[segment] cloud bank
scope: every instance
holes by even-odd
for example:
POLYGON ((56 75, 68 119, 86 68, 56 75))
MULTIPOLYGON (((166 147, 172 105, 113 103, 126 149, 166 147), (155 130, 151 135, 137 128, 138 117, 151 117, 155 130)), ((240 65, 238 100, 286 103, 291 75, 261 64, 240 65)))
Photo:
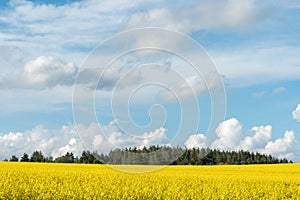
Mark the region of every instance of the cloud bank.
POLYGON ((0 81, 0 87, 8 89, 8 88, 13 89, 19 89, 17 88, 26 89, 45 89, 52 88, 58 86, 69 86, 73 84, 75 76, 77 72, 77 67, 72 63, 66 63, 59 59, 49 56, 40 56, 35 59, 30 61, 25 64, 22 72, 18 74, 13 74, 9 75, 1 80, 0 81))
POLYGON ((8 158, 12 155, 16 155, 19 157, 23 155, 23 153, 31 153, 36 150, 40 150, 47 156, 57 157, 69 152, 73 152, 75 155, 80 156, 83 150, 97 151, 107 153, 112 149, 118 148, 133 147, 133 146, 141 148, 145 146, 161 144, 168 144, 169 140, 166 134, 166 129, 162 127, 149 132, 142 133, 139 137, 134 137, 121 132, 113 122, 106 125, 102 125, 97 123, 92 123, 88 125, 78 124, 71 126, 63 126, 58 130, 50 130, 40 125, 30 130, 22 132, 11 132, 4 134, 0 132, 0 159, 8 158), (79 136, 78 133, 82 133, 79 136))
MULTIPOLYGON (((68 152, 72 152, 76 155, 80 155, 83 150, 95 150, 106 153, 111 149, 120 148, 131 147, 135 146, 139 148, 152 145, 170 145, 170 139, 166 134, 166 129, 162 127, 149 132, 142 133, 140 136, 131 136, 126 134, 119 130, 114 121, 106 125, 102 125, 97 123, 92 123, 89 125, 76 124, 75 126, 63 126, 58 130, 49 130, 42 126, 38 126, 30 130, 22 132, 10 132, 6 134, 0 134, 0 143, 1 147, 0 154, 1 159, 7 158, 12 155, 20 156, 25 152, 30 153, 36 150, 40 150, 46 155, 56 157, 60 156, 68 152)), ((297 150, 292 145, 296 143, 294 131, 286 131, 283 137, 272 140, 272 126, 254 126, 249 132, 243 132, 242 124, 236 118, 231 118, 221 123, 216 130, 217 139, 209 144, 205 134, 197 134, 191 135, 183 144, 188 148, 214 148, 227 151, 247 150, 253 152, 259 152, 265 154, 270 154, 280 158, 295 159, 298 154, 297 150)))
POLYGON ((191 148, 189 147, 201 148, 208 147, 223 150, 234 151, 241 150, 245 150, 253 152, 257 152, 265 154, 270 154, 277 157, 282 158, 293 159, 297 158, 297 150, 292 146, 295 142, 295 133, 292 131, 285 131, 283 138, 278 138, 273 141, 271 140, 272 136, 272 126, 269 125, 265 126, 253 127, 249 132, 243 133, 242 125, 236 118, 232 118, 220 123, 220 124, 216 131, 218 138, 210 145, 207 140, 206 136, 203 134, 199 134, 191 135, 185 143, 186 147, 191 148))
POLYGON ((299 122, 300 122, 300 104, 298 104, 296 108, 292 113, 293 118, 299 122))
MULTIPOLYGON (((210 1, 201 1, 186 3, 175 3, 161 0, 149 1, 137 1, 129 4, 119 0, 111 2, 105 1, 86 0, 60 5, 37 3, 25 0, 11 0, 5 8, 1 8, 0 17, 1 30, 0 37, 0 49, 10 50, 15 55, 20 54, 22 48, 20 59, 16 59, 12 62, 7 62, 5 68, 14 67, 27 61, 23 57, 35 58, 41 56, 41 51, 45 55, 51 55, 56 56, 60 59, 70 60, 79 65, 89 52, 100 42, 118 32, 132 28, 151 27, 161 27, 183 32, 189 35, 201 31, 215 31, 221 31, 221 33, 232 33, 235 42, 234 32, 253 31, 256 26, 264 30, 264 23, 278 18, 272 18, 275 12, 273 7, 278 8, 269 2, 263 3, 251 0, 240 1, 236 0, 220 1, 216 0, 210 1)), ((251 43, 247 47, 233 44, 229 46, 236 46, 238 49, 227 51, 214 49, 210 52, 221 72, 235 84, 235 81, 244 83, 239 85, 254 84, 265 81, 298 79, 299 70, 296 66, 300 63, 297 57, 300 50, 294 46, 271 46, 274 41, 270 41, 271 45, 257 46, 251 43), (238 70, 233 66, 240 66, 238 70), (270 66, 273 70, 270 75, 270 66)), ((293 9, 283 5, 282 9, 293 9)), ((0 54, 0 65, 2 63, 0 54)), ((226 42, 223 46, 228 46, 226 42)))

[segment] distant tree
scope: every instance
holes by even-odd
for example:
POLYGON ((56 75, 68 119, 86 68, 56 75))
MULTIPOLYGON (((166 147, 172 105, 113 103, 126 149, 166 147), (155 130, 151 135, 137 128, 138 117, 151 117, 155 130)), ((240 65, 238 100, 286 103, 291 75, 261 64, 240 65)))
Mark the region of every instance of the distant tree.
POLYGON ((45 157, 45 162, 49 162, 47 163, 52 162, 53 162, 53 157, 51 156, 47 157, 45 157))
POLYGON ((74 157, 73 153, 71 152, 72 153, 67 152, 65 156, 65 158, 64 158, 66 163, 74 163, 75 158, 74 157))
MULTIPOLYGON (((289 161, 285 158, 279 159, 274 157, 270 155, 268 155, 241 150, 239 151, 222 151, 217 149, 213 149, 205 148, 199 149, 195 148, 191 149, 183 149, 179 147, 175 148, 165 146, 161 147, 151 146, 149 148, 145 147, 140 148, 134 147, 127 148, 123 149, 116 149, 112 150, 106 155, 101 155, 101 160, 105 160, 105 163, 116 164, 160 164, 183 165, 204 165, 227 164, 234 164, 238 165, 245 164, 267 164, 286 163, 289 161), (173 158, 177 158, 176 160, 172 160, 173 158)), ((82 162, 88 163, 89 152, 83 152, 82 156, 81 158, 82 162)))
MULTIPOLYGON (((96 152, 91 153, 90 151, 83 151, 81 156, 79 160, 81 164, 82 163, 93 164, 93 163, 95 164, 100 163, 98 164, 103 163, 98 159, 96 159, 100 157, 99 156, 96 152)), ((118 149, 117 151, 119 151, 118 149)))
POLYGON ((88 163, 88 152, 90 151, 85 152, 87 151, 83 151, 80 158, 80 163, 88 163))
POLYGON ((18 162, 19 160, 19 159, 16 155, 12 155, 12 156, 9 161, 12 162, 18 162))
POLYGON ((30 159, 30 162, 45 162, 45 159, 41 151, 34 151, 30 159))
POLYGON ((20 162, 29 162, 30 161, 29 156, 27 153, 24 153, 20 160, 20 162))
POLYGON ((93 161, 93 164, 102 164, 102 162, 100 160, 96 159, 93 161))
POLYGON ((72 153, 67 152, 66 154, 60 157, 57 157, 55 160, 55 162, 60 163, 74 163, 75 158, 74 157, 73 153, 71 152, 72 153))
POLYGON ((74 163, 80 163, 80 160, 77 155, 74 159, 74 163))
MULTIPOLYGON (((76 163, 99 164, 103 163, 116 164, 146 164, 157 165, 161 164, 180 165, 205 165, 228 164, 234 164, 238 165, 245 164, 266 164, 289 163, 294 163, 284 158, 278 158, 268 155, 241 150, 237 151, 222 151, 217 149, 201 148, 203 149, 196 148, 188 149, 180 147, 161 146, 163 147, 156 146, 144 147, 140 148, 132 147, 121 149, 120 148, 112 150, 107 154, 98 154, 97 152, 83 151, 80 157, 74 157, 73 152, 68 152, 63 156, 53 159, 53 157, 44 157, 41 151, 34 151, 29 159, 28 153, 24 153, 20 160, 21 162, 47 162, 70 163, 76 163)), ((14 154, 10 159, 11 162, 19 160, 14 154)))
POLYGON ((80 162, 83 163, 94 163, 94 160, 97 160, 93 153, 92 153, 89 151, 83 151, 81 156, 80 158, 80 162))

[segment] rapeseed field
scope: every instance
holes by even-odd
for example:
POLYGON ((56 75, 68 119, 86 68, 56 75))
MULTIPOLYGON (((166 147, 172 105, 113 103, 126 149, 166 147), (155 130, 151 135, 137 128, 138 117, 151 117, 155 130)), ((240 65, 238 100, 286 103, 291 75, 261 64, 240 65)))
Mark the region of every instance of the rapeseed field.
POLYGON ((156 166, 119 166, 123 171, 117 170, 107 165, 81 164, 26 163, 0 162, 0 199, 198 199, 300 199, 300 164, 253 165, 239 165, 233 166, 229 165, 209 166, 169 166, 153 171, 156 166), (153 172, 141 173, 129 173, 124 171, 136 171, 140 168, 148 168, 153 172))

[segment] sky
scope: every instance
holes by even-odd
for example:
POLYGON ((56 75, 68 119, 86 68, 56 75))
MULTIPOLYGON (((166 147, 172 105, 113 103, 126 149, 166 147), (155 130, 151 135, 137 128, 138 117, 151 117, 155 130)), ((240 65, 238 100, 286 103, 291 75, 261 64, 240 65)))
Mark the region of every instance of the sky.
POLYGON ((0 0, 0 159, 8 158, 12 155, 20 156, 25 152, 29 153, 40 149, 45 155, 56 157, 71 151, 79 155, 82 150, 94 150, 107 152, 111 149, 132 146, 167 145, 191 147, 207 147, 225 150, 246 150, 274 155, 280 158, 285 157, 294 161, 300 162, 300 42, 299 38, 300 2, 291 0, 281 1, 196 0, 189 1, 147 0, 128 1, 90 0, 73 1, 41 0, 37 1, 21 0, 0 0))

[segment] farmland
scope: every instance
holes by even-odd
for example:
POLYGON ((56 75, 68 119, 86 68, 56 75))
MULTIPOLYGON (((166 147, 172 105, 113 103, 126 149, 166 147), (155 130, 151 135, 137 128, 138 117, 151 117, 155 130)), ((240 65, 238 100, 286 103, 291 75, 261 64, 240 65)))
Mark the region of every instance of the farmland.
POLYGON ((300 164, 255 165, 244 165, 190 166, 170 166, 155 170, 155 166, 144 166, 130 165, 118 166, 122 171, 116 170, 109 166, 105 165, 69 164, 39 163, 22 163, 0 162, 0 199, 251 199, 300 199, 300 164), (138 169, 153 171, 145 173, 129 173, 123 171, 137 171, 138 169))

